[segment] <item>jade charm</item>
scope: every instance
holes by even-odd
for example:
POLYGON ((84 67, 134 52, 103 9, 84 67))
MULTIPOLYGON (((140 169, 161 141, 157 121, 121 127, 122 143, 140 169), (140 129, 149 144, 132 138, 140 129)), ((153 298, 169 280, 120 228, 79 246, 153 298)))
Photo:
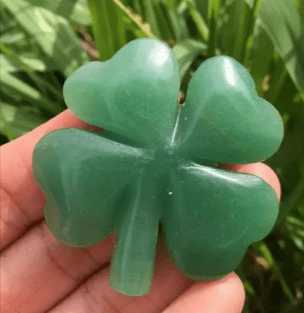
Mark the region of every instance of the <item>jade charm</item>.
POLYGON ((45 218, 50 231, 59 240, 68 245, 86 247, 101 242, 111 231, 117 234, 117 241, 111 264, 109 282, 114 289, 126 295, 139 296, 148 293, 151 287, 159 226, 160 222, 169 253, 176 267, 190 278, 197 280, 215 280, 235 270, 249 245, 265 237, 273 228, 278 212, 278 200, 273 189, 259 177, 222 169, 216 164, 240 164, 258 162, 266 159, 276 152, 283 138, 283 125, 279 114, 272 105, 257 95, 253 80, 245 68, 235 60, 227 56, 214 57, 203 62, 190 81, 184 107, 179 106, 177 101, 180 84, 178 63, 167 46, 155 39, 136 39, 125 46, 106 62, 92 62, 78 69, 66 80, 63 91, 66 104, 78 118, 88 123, 104 128, 104 135, 78 129, 63 129, 52 132, 41 139, 35 147, 33 158, 34 176, 46 195, 45 218))

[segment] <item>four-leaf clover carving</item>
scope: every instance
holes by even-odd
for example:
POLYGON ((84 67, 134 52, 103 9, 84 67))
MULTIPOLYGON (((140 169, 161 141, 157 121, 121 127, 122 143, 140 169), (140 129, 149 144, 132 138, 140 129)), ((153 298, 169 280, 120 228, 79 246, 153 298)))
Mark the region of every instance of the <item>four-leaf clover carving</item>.
POLYGON ((254 83, 246 68, 228 56, 214 57, 202 63, 190 81, 184 107, 178 105, 177 100, 180 84, 178 64, 167 45, 153 39, 136 39, 125 46, 108 62, 92 62, 76 70, 64 84, 64 97, 68 107, 82 120, 105 129, 104 135, 78 129, 64 129, 55 131, 42 138, 35 147, 33 162, 35 178, 48 197, 44 215, 49 228, 56 238, 69 245, 84 247, 97 243, 111 232, 117 232, 117 243, 111 265, 110 283, 116 290, 129 295, 144 295, 150 290, 160 221, 169 253, 177 267, 188 276, 194 279, 216 279, 234 270, 241 260, 248 246, 266 236, 274 225, 278 211, 278 201, 272 188, 261 179, 253 175, 237 173, 218 167, 219 163, 227 164, 250 163, 267 159, 278 149, 284 133, 280 116, 274 107, 256 94, 254 83))

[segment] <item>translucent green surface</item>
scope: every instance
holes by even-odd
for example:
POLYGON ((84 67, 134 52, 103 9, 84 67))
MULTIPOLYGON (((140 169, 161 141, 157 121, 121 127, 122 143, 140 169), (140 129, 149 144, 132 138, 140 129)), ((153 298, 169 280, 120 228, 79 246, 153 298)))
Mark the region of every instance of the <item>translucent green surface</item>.
POLYGON ((162 222, 169 253, 177 267, 188 276, 194 279, 214 280, 235 270, 250 243, 266 236, 274 225, 278 211, 278 201, 275 193, 269 185, 256 176, 231 172, 216 167, 214 163, 250 163, 266 159, 278 149, 283 135, 283 125, 278 112, 268 103, 257 96, 253 81, 248 73, 238 62, 227 56, 211 58, 201 65, 191 80, 184 109, 179 109, 177 99, 180 83, 177 63, 170 51, 164 44, 152 39, 138 39, 125 46, 108 62, 93 62, 78 69, 64 84, 64 97, 68 106, 81 120, 107 129, 103 136, 86 130, 66 129, 53 132, 41 139, 35 148, 33 163, 36 180, 47 195, 47 204, 45 208, 46 221, 53 235, 66 244, 83 247, 95 244, 111 232, 117 232, 117 244, 111 264, 110 284, 115 290, 128 295, 144 295, 150 290, 154 264, 159 222, 162 222))

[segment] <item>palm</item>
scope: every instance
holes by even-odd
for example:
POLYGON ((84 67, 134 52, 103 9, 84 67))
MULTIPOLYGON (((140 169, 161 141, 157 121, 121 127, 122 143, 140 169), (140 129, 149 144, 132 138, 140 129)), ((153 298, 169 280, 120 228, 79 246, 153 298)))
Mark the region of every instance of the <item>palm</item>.
MULTIPOLYGON (((70 111, 66 111, 54 119, 27 135, 1 148, 1 304, 2 312, 36 313, 43 312, 110 312, 138 313, 165 312, 201 312, 203 307, 205 312, 241 312, 243 304, 243 288, 241 282, 235 274, 229 275, 218 281, 209 283, 195 282, 182 275, 174 266, 160 241, 158 248, 152 290, 148 295, 141 297, 129 297, 119 294, 108 286, 108 267, 114 245, 114 235, 110 235, 102 242, 92 247, 83 249, 68 247, 59 242, 50 234, 43 221, 43 209, 45 202, 45 197, 34 181, 31 170, 31 160, 33 148, 38 140, 45 134, 54 129, 69 127, 89 128, 89 126, 75 118, 70 111)), ((238 170, 254 173, 260 176, 269 183, 279 192, 278 180, 269 168, 261 164, 243 166, 238 170)))

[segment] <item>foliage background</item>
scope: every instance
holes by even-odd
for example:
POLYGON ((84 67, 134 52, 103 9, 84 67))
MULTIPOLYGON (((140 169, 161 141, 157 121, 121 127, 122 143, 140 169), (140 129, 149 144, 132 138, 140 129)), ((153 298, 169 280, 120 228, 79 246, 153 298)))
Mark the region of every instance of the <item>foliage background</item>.
POLYGON ((237 272, 242 279, 247 293, 245 312, 256 313, 271 313, 304 312, 304 117, 304 0, 93 0, 3 0, 0 4, 0 62, 1 80, 0 143, 4 144, 40 125, 65 109, 62 93, 63 82, 75 69, 91 60, 106 60, 130 40, 142 37, 152 37, 165 41, 172 49, 180 65, 182 82, 181 97, 185 95, 188 83, 193 73, 204 60, 215 55, 229 55, 241 62, 250 72, 256 83, 257 92, 276 107, 282 115, 285 127, 285 138, 279 151, 267 162, 279 175, 282 185, 282 199, 277 226, 267 238, 251 246, 237 272))

